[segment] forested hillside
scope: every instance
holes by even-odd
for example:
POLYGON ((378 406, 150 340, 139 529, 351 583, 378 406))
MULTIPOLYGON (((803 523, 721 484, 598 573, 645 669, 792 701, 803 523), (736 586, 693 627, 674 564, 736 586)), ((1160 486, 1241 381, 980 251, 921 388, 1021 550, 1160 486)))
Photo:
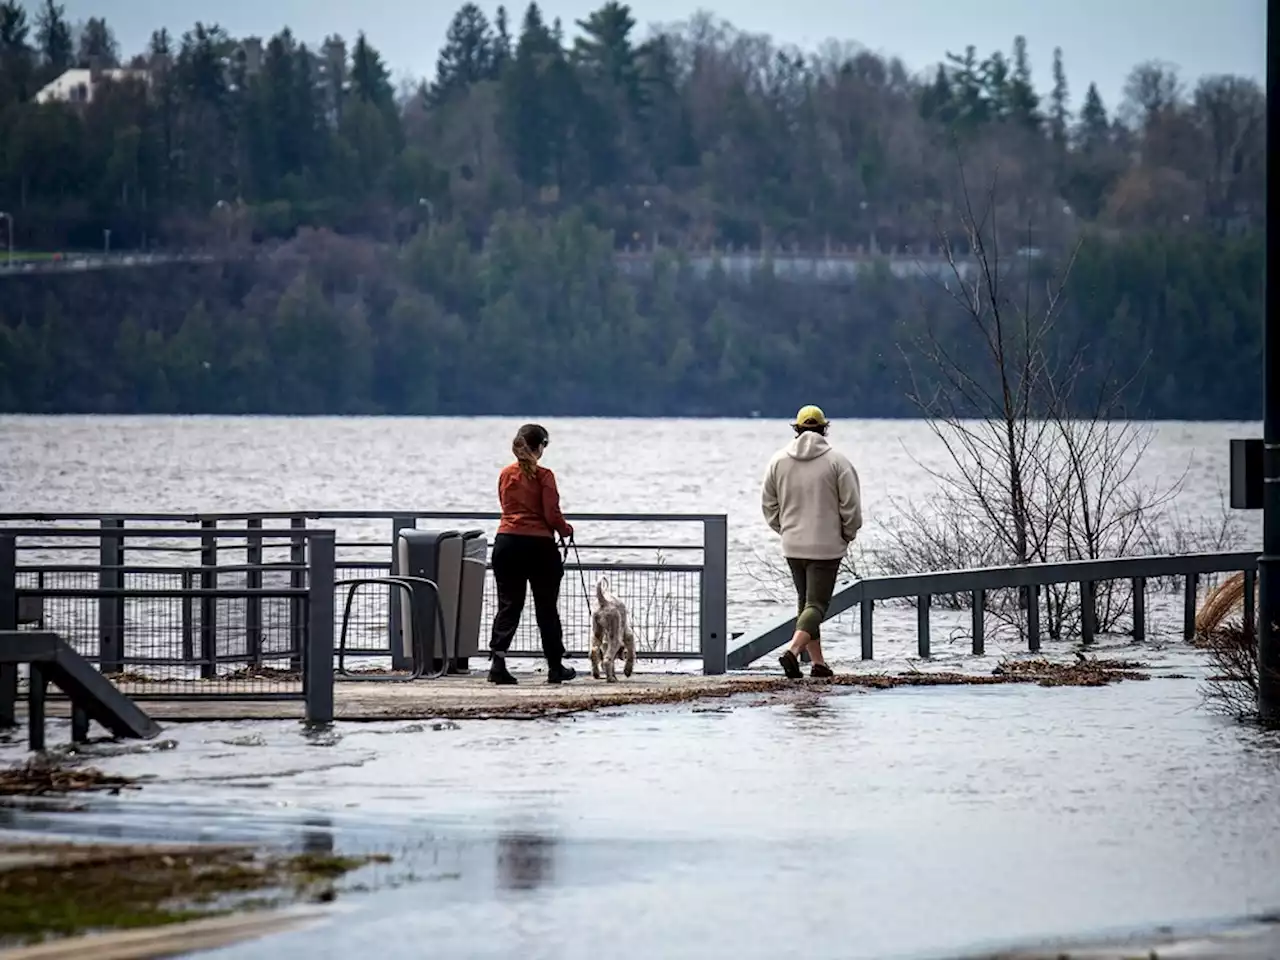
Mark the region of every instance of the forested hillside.
POLYGON ((29 18, 17 0, 0 4, 0 206, 19 252, 100 249, 107 229, 113 249, 201 248, 223 257, 216 264, 0 279, 0 408, 7 410, 745 413, 794 407, 798 388, 846 415, 908 415, 903 362, 920 330, 949 308, 937 285, 870 269, 853 282, 799 283, 761 274, 749 283, 690 271, 684 257, 707 248, 930 256, 960 220, 960 166, 977 201, 994 184, 1002 249, 1031 248, 1057 266, 1080 244, 1059 328, 1090 347, 1108 377, 1135 375, 1127 409, 1152 416, 1247 417, 1258 415, 1266 103, 1256 82, 1242 77, 1181 78, 1171 65, 1135 65, 1122 103, 1103 104, 1096 88, 1069 90, 1057 49, 1052 90, 1034 90, 1026 42, 986 54, 957 41, 922 75, 842 41, 809 51, 785 50, 704 16, 646 34, 635 25, 644 10, 610 2, 578 24, 546 23, 536 3, 517 14, 463 5, 450 28, 434 77, 398 87, 368 37, 233 37, 209 23, 176 37, 157 31, 146 51, 120 51, 104 18, 73 26, 52 0, 29 18), (38 91, 76 66, 89 70, 84 101, 40 100, 38 91), (615 255, 631 247, 655 255, 653 270, 624 275, 615 255))

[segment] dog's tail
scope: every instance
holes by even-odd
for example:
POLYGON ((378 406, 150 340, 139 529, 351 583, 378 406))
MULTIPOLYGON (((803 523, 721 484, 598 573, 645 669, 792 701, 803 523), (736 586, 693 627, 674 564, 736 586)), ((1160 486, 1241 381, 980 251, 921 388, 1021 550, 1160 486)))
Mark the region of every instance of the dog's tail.
POLYGON ((607 576, 601 576, 598 580, 596 586, 596 595, 598 603, 602 606, 606 605, 613 599, 609 590, 609 582, 607 576))

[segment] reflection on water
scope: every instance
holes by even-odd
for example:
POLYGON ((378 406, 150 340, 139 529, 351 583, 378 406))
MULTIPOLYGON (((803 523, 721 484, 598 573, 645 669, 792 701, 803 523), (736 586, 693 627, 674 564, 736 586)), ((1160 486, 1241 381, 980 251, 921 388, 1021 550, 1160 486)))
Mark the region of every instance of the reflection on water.
POLYGON ((335 851, 335 840, 332 820, 326 817, 308 817, 302 821, 305 828, 301 834, 301 848, 303 853, 317 855, 332 855, 335 851))
POLYGON ((526 832, 512 832, 499 835, 496 846, 498 869, 498 889, 531 890, 554 883, 554 856, 556 840, 552 837, 526 832))

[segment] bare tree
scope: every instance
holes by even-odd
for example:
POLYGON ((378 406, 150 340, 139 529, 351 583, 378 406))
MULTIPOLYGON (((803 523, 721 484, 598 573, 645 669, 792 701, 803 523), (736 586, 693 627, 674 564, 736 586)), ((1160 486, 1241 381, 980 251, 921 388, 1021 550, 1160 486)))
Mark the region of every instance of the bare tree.
MULTIPOLYGON (((1068 253, 1060 270, 1046 271, 1026 241, 1017 257, 1002 258, 996 173, 978 204, 974 202, 963 161, 958 163, 960 201, 956 227, 939 226, 938 237, 951 274, 942 283, 953 309, 930 322, 907 359, 913 398, 949 457, 944 469, 927 468, 938 486, 930 509, 908 504, 890 537, 897 560, 932 561, 931 568, 1063 561, 1133 554, 1143 547, 1149 526, 1180 488, 1181 478, 1164 487, 1140 484, 1136 472, 1153 435, 1149 427, 1124 419, 1123 399, 1134 387, 1094 361, 1088 344, 1067 344, 1055 328, 1078 245, 1068 253)), ((1056 639, 1080 628, 1080 598, 1062 586, 1047 591, 1045 626, 1056 639)), ((1099 630, 1112 629, 1129 608, 1128 586, 1101 584, 1093 611, 1099 630)), ((996 620, 1020 626, 1028 592, 989 598, 996 620)))

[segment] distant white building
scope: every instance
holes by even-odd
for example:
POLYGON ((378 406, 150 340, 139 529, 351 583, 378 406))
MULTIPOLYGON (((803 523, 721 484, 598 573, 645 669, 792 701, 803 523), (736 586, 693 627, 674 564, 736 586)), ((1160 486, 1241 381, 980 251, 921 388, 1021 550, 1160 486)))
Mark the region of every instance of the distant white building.
POLYGON ((145 70, 125 68, 103 68, 91 65, 90 67, 69 69, 38 91, 35 97, 36 103, 46 103, 58 101, 76 104, 84 104, 92 102, 95 92, 104 81, 119 82, 129 79, 136 79, 146 82, 149 78, 149 72, 145 70))

